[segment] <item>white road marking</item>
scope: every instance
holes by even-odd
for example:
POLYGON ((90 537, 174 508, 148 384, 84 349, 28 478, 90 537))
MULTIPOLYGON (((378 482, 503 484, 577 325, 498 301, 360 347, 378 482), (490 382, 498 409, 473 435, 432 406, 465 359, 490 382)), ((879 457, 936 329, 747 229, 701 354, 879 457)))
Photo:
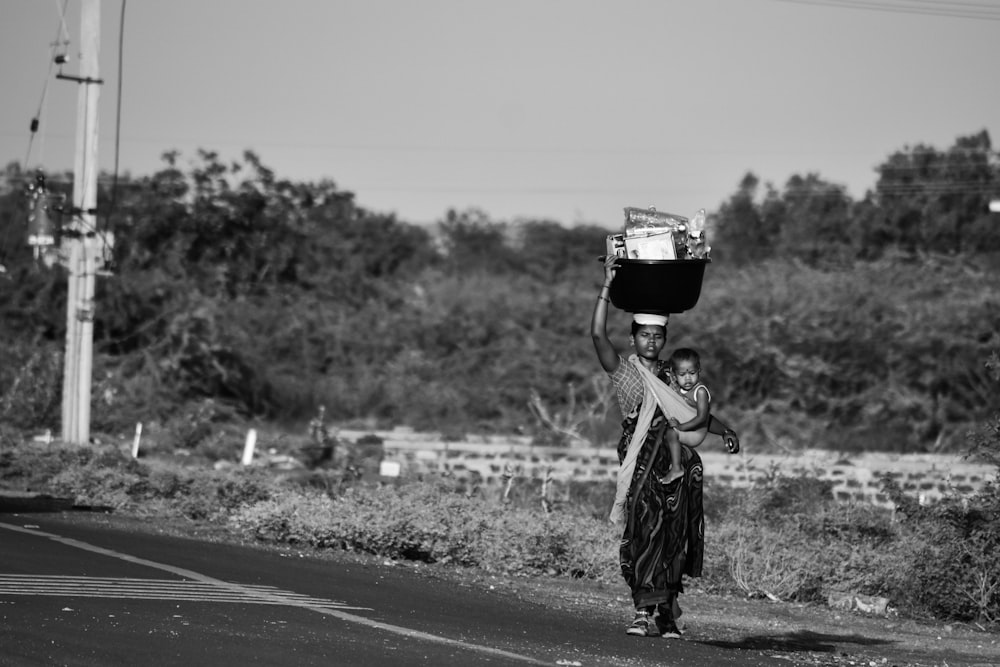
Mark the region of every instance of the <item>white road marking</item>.
POLYGON ((246 604, 289 605, 312 605, 328 608, 359 610, 372 610, 367 607, 349 606, 343 603, 281 590, 274 587, 243 585, 250 594, 220 591, 216 585, 201 582, 153 579, 85 577, 0 574, 0 595, 35 595, 176 600, 200 602, 226 602, 246 604))
MULTIPOLYGON (((133 556, 51 533, 0 522, 0 528, 46 538, 64 545, 115 558, 135 564, 160 570, 209 586, 219 595, 220 589, 235 597, 243 596, 256 604, 271 604, 297 607, 334 617, 340 620, 390 632, 406 637, 444 644, 537 665, 545 665, 549 663, 527 656, 495 648, 453 639, 379 621, 343 611, 345 609, 369 609, 354 607, 328 607, 333 602, 301 596, 275 588, 245 585, 224 581, 190 570, 133 556)), ((0 575, 0 595, 4 594, 3 579, 18 575, 0 575)), ((136 581, 155 581, 162 584, 162 580, 131 580, 136 581)))

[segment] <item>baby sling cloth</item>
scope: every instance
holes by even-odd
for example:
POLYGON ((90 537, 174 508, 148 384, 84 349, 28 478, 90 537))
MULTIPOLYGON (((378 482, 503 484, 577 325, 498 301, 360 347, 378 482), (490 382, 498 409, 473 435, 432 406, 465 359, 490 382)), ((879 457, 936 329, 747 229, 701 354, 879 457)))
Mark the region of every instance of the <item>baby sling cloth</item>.
MULTIPOLYGON (((665 416, 674 418, 681 422, 689 421, 695 417, 698 412, 683 397, 641 364, 636 355, 631 355, 628 360, 638 371, 644 387, 643 399, 632 437, 618 471, 615 500, 609 518, 611 522, 617 525, 623 525, 625 516, 625 504, 635 468, 637 459, 650 427, 657 405, 665 416)), ((646 466, 652 466, 653 461, 649 461, 646 466)))

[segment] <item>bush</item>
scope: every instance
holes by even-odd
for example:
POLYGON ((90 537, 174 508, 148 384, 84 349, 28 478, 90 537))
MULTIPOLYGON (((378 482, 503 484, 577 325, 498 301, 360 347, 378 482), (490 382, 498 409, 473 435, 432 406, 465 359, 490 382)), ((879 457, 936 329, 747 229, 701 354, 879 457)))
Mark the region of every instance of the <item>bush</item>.
POLYGON ((98 448, 77 448, 79 465, 66 467, 55 474, 46 484, 47 490, 54 495, 72 497, 76 505, 97 506, 122 509, 131 505, 132 497, 144 495, 147 484, 148 471, 142 465, 114 449, 102 447, 98 448))
POLYGON ((759 521, 771 523, 782 523, 788 521, 790 517, 814 515, 830 505, 832 498, 832 483, 827 480, 821 480, 805 475, 794 477, 778 475, 760 483, 746 498, 740 509, 746 515, 759 521))
POLYGON ((393 558, 455 564, 510 574, 546 574, 605 579, 614 563, 616 541, 606 525, 580 513, 549 514, 490 503, 481 498, 459 494, 446 484, 411 483, 398 486, 355 486, 333 499, 316 492, 283 494, 234 513, 230 524, 265 541, 300 543, 320 548, 335 548, 393 558))
POLYGON ((968 497, 956 495, 947 496, 937 503, 926 507, 903 495, 895 483, 887 479, 885 488, 899 508, 902 535, 894 546, 899 556, 896 574, 892 581, 892 592, 904 607, 939 618, 994 623, 1000 621, 1000 561, 995 557, 1000 551, 1000 489, 995 483, 987 485, 981 492, 968 497))
POLYGON ((0 422, 17 428, 28 429, 40 428, 57 424, 62 404, 63 355, 53 344, 37 349, 13 340, 13 345, 6 343, 0 351, 0 385, 6 389, 0 396, 0 422))
MULTIPOLYGON (((967 457, 994 465, 1000 472, 1000 411, 993 413, 989 419, 985 421, 967 435, 968 448, 967 457)), ((1000 385, 1000 353, 994 351, 984 365, 994 382, 1000 385)))
POLYGON ((728 516, 709 520, 706 585, 717 590, 739 591, 749 596, 802 601, 823 601, 831 591, 844 590, 865 594, 878 594, 886 588, 883 579, 892 566, 882 564, 893 556, 891 544, 895 537, 890 513, 880 508, 854 503, 838 503, 833 500, 828 485, 808 476, 790 477, 775 475, 753 488, 742 491, 742 503, 730 505, 728 516))
POLYGON ((251 504, 269 498, 279 486, 271 471, 252 467, 236 467, 226 470, 202 470, 177 466, 159 461, 137 461, 115 445, 93 445, 89 447, 56 446, 41 448, 23 447, 0 458, 0 478, 6 485, 73 499, 75 504, 121 510, 142 514, 161 513, 193 519, 205 519, 226 515, 244 504, 251 504))

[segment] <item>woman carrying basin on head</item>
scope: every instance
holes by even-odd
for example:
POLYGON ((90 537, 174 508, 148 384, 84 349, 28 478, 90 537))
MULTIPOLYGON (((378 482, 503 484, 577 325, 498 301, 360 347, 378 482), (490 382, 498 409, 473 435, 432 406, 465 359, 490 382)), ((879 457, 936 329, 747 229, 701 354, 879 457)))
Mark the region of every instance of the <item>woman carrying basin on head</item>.
MULTIPOLYGON (((696 411, 669 385, 667 362, 658 359, 666 343, 668 316, 635 314, 631 328, 632 354, 627 359, 616 351, 606 332, 610 287, 614 278, 616 257, 605 257, 605 279, 592 316, 591 333, 600 364, 612 380, 624 421, 618 452, 620 464, 615 502, 609 519, 623 531, 619 555, 623 577, 631 589, 636 615, 626 631, 630 635, 679 637, 677 595, 683 591, 682 576, 700 577, 704 553, 704 519, 702 505, 702 462, 694 448, 682 442, 680 465, 684 474, 666 484, 660 482, 672 465, 665 435, 671 428, 668 418, 682 423, 691 419, 696 411)), ((740 450, 737 434, 715 417, 709 417, 708 432, 721 435, 730 453, 740 450)))

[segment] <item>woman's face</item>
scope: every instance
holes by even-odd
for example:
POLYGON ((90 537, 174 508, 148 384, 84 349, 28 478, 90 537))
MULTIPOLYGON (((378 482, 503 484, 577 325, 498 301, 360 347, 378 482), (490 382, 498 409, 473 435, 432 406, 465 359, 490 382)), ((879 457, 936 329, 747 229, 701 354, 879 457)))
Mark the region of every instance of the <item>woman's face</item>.
POLYGON ((666 342, 666 328, 662 326, 652 325, 643 325, 638 328, 633 336, 633 344, 638 356, 648 359, 657 359, 666 342))

